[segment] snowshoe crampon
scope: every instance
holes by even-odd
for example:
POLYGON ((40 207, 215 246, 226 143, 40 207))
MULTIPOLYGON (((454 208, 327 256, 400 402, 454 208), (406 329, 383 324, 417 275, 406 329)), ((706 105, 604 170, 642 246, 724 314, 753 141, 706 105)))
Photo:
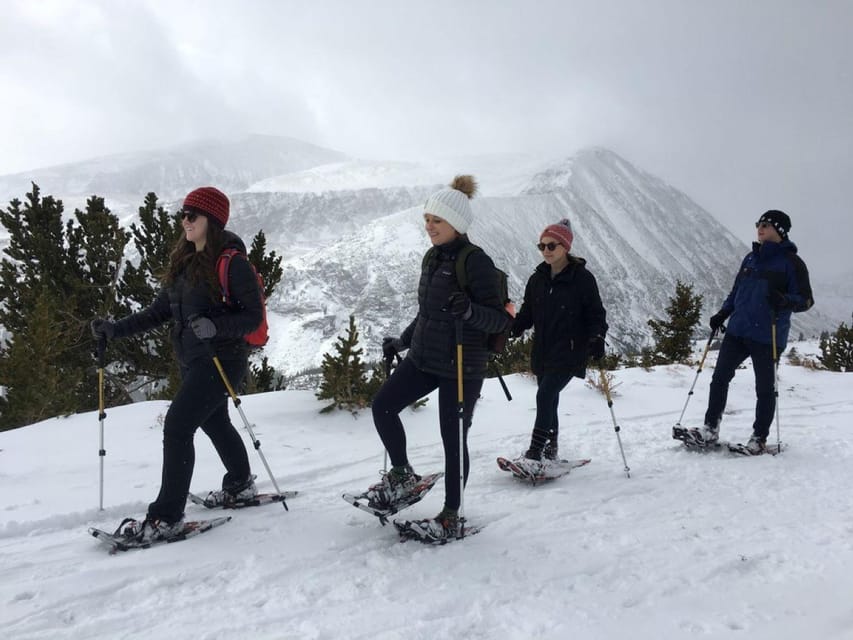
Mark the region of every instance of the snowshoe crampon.
POLYGON ((368 495, 369 490, 357 495, 344 493, 342 498, 353 506, 379 518, 381 524, 386 525, 388 517, 420 501, 424 496, 444 474, 441 472, 432 474, 423 475, 408 495, 390 505, 374 504, 370 503, 368 495))

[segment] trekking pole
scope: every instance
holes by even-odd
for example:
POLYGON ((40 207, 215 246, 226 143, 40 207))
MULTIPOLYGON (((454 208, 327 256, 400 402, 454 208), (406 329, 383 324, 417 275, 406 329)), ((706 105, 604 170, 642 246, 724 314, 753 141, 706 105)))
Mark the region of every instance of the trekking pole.
POLYGON ((620 435, 620 428, 616 421, 611 394, 609 382, 606 376, 604 367, 600 366, 599 370, 600 376, 600 382, 606 396, 607 402, 610 412, 624 465, 624 469, 627 477, 630 478, 630 468, 628 467, 623 448, 620 435))
POLYGON ((508 401, 512 401, 512 397, 506 384, 502 376, 499 371, 496 361, 494 359, 490 359, 488 365, 488 366, 498 379, 505 395, 508 401))
POLYGON ((463 375, 463 319, 457 318, 455 324, 456 339, 457 373, 457 407, 459 423, 459 444, 458 448, 459 470, 459 484, 460 496, 459 517, 458 521, 459 525, 458 538, 464 538, 464 524, 465 520, 464 515, 464 398, 463 375))
POLYGON ((774 386, 775 414, 777 438, 777 449, 780 454, 782 449, 781 444, 779 414, 778 372, 778 370, 777 332, 777 318, 775 310, 771 309, 771 320, 772 354, 774 366, 774 386))
POLYGON ((250 436, 254 447, 258 453, 262 462, 266 469, 277 494, 281 498, 281 502, 285 510, 289 510, 284 497, 261 449, 261 443, 256 437, 253 430, 244 413, 241 406, 241 400, 236 394, 218 358, 213 352, 208 342, 205 341, 214 363, 232 400, 234 405, 237 409, 250 436))
POLYGON ((99 468, 99 510, 103 512, 104 480, 104 459, 106 455, 104 440, 104 422, 106 415, 105 411, 104 388, 105 355, 106 343, 106 338, 100 337, 97 342, 98 380, 99 412, 99 468))
POLYGON ((699 363, 695 377, 689 391, 684 405, 682 411, 674 428, 681 427, 681 421, 685 413, 686 409, 693 394, 695 386, 698 380, 698 378, 703 369, 704 362, 708 354, 713 340, 717 333, 717 329, 713 329, 707 342, 702 356, 699 363))

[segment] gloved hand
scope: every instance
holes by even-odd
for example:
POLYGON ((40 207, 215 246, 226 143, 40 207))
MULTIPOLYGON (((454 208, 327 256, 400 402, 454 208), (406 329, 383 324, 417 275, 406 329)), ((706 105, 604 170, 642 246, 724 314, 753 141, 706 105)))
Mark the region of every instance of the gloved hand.
POLYGON ((520 328, 513 325, 511 329, 509 334, 511 338, 517 338, 523 335, 523 334, 525 330, 520 328))
POLYGON ((188 319, 190 327, 199 340, 208 340, 213 338, 217 333, 216 327, 212 320, 204 316, 199 315, 195 315, 188 319))
POLYGON ((382 346, 383 354, 385 358, 392 358, 397 354, 407 349, 407 348, 399 338, 390 337, 386 337, 383 339, 382 346))
POLYGON ((451 314, 456 318, 461 318, 463 321, 469 319, 472 313, 471 302, 468 296, 463 291, 457 291, 450 295, 447 302, 447 307, 451 314))
POLYGON ((115 323, 109 320, 101 318, 97 318, 91 321, 90 326, 93 337, 97 340, 109 340, 113 339, 115 331, 115 323))
POLYGON ((769 295, 769 306, 775 311, 779 311, 791 308, 791 303, 787 295, 778 290, 772 289, 769 295))
POLYGON ((592 336, 588 342, 588 356, 594 360, 599 360, 603 358, 605 354, 605 341, 603 337, 599 336, 592 336))
POLYGON ((712 316, 709 321, 709 325, 712 331, 718 331, 722 326, 725 321, 729 316, 729 313, 725 312, 722 310, 712 316))

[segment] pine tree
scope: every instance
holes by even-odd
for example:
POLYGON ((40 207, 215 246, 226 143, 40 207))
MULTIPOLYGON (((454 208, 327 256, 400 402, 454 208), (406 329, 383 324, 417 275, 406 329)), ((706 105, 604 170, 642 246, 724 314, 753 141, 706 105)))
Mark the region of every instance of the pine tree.
POLYGON ((327 412, 337 408, 355 412, 369 405, 371 399, 368 393, 368 383, 365 373, 366 366, 361 360, 362 349, 357 348, 358 336, 354 316, 350 316, 346 337, 339 336, 335 345, 336 356, 329 353, 324 354, 321 367, 322 377, 320 388, 316 394, 319 400, 332 400, 332 403, 323 408, 320 412, 327 412))
POLYGON ((273 251, 268 255, 266 253, 266 238, 263 230, 260 230, 253 239, 249 253, 248 258, 263 279, 264 287, 264 298, 269 299, 283 276, 283 270, 281 266, 282 258, 273 251))
POLYGON ((80 372, 67 357, 68 345, 67 338, 71 332, 67 321, 56 322, 56 309, 60 301, 44 286, 35 298, 35 305, 28 317, 27 327, 16 335, 0 356, 0 383, 7 388, 5 397, 0 398, 0 430, 26 425, 52 417, 71 413, 78 407, 77 382, 80 372))
POLYGON ((665 310, 668 318, 664 320, 649 319, 648 324, 652 330, 655 343, 654 352, 656 364, 681 363, 689 363, 692 355, 692 339, 694 329, 700 320, 702 308, 703 295, 693 295, 693 286, 684 284, 679 280, 676 284, 675 296, 669 299, 669 303, 665 310))
POLYGON ((853 372, 853 322, 849 328, 843 321, 834 333, 825 333, 821 335, 819 346, 821 354, 818 358, 825 368, 831 371, 842 372, 853 372))
POLYGON ((3 409, 3 423, 9 427, 24 416, 42 415, 39 408, 67 411, 92 409, 97 405, 96 390, 87 374, 92 364, 93 343, 88 325, 94 313, 104 308, 105 292, 115 285, 118 267, 128 237, 120 229, 117 218, 104 206, 103 199, 93 197, 88 200, 85 211, 75 210, 73 218, 63 224, 63 205, 49 195, 42 198, 38 187, 35 183, 24 204, 15 198, 0 215, 0 221, 9 234, 9 243, 0 262, 0 323, 9 335, 0 355, 3 361, 3 382, 7 394, 3 409), (62 389, 41 392, 53 396, 31 407, 17 406, 31 400, 30 386, 50 388, 55 372, 62 373, 62 389), (57 344, 49 346, 24 343, 46 337, 57 344), (27 362, 26 353, 36 354, 39 359, 27 362), (42 325, 46 321, 51 325, 50 331, 42 325))
POLYGON ((531 357, 533 341, 532 335, 526 335, 516 339, 507 341, 505 348, 502 352, 491 357, 489 372, 495 377, 498 375, 509 375, 515 373, 529 373, 531 365, 531 357))
POLYGON ((286 388, 283 375, 279 374, 277 370, 268 364, 268 359, 265 355, 261 360, 260 365, 250 365, 251 376, 247 392, 250 393, 275 391, 282 390, 286 388))

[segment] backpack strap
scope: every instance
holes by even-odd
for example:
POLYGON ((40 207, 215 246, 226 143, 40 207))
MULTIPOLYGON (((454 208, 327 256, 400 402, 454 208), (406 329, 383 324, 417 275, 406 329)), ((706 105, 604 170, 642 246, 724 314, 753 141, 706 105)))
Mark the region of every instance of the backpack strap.
POLYGON ((229 280, 229 271, 232 257, 241 253, 236 249, 232 248, 228 248, 223 250, 218 259, 216 268, 222 296, 222 301, 227 304, 230 304, 230 292, 228 284, 229 280))
POLYGON ((469 243, 462 248, 457 255, 455 263, 457 281, 461 290, 470 292, 468 289, 468 284, 466 264, 467 259, 474 251, 482 251, 481 247, 469 243))
MULTIPOLYGON (((456 278, 461 290, 467 291, 468 287, 468 283, 466 265, 467 258, 473 252, 482 250, 479 246, 468 243, 456 254, 455 262, 456 278)), ((424 256, 422 262, 422 270, 426 268, 435 257, 437 250, 435 247, 431 247, 424 256)))

